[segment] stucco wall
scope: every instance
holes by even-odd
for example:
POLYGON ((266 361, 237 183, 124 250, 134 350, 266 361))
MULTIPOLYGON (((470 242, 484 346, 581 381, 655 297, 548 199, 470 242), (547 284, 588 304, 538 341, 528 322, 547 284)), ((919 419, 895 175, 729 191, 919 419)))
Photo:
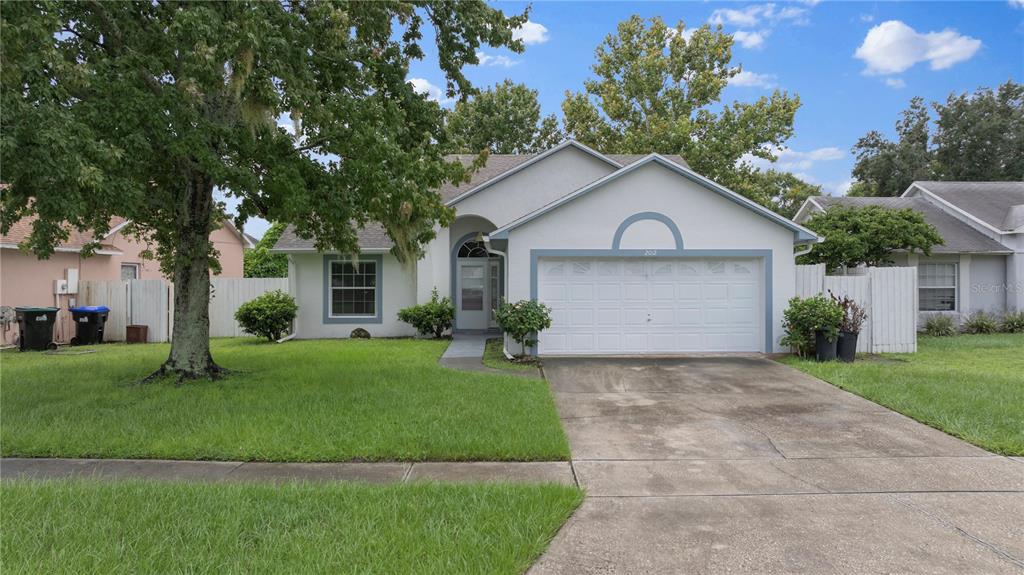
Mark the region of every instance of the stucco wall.
MULTIPOLYGON (((680 230, 685 250, 771 250, 773 254, 772 295, 772 338, 774 351, 783 351, 777 340, 782 336, 782 314, 795 289, 793 232, 656 164, 649 164, 550 212, 512 231, 509 237, 509 300, 529 299, 531 286, 530 251, 534 249, 611 249, 614 232, 627 217, 640 212, 658 212, 670 218, 680 230)), ((644 224, 628 230, 621 247, 638 248, 645 243, 661 250, 666 240, 661 226, 644 224)))
POLYGON ((513 175, 455 204, 458 215, 480 215, 499 227, 537 209, 614 171, 614 166, 570 145, 513 175))
POLYGON ((1006 256, 996 255, 972 255, 970 263, 970 283, 969 287, 971 312, 981 310, 1002 315, 1006 311, 1007 297, 1006 256))
POLYGON ((397 319, 398 310, 415 304, 417 295, 415 276, 412 268, 403 267, 394 256, 387 254, 382 255, 383 267, 380 289, 382 290, 381 323, 324 323, 324 255, 315 253, 291 255, 290 285, 299 307, 297 319, 297 337, 305 339, 312 338, 348 338, 352 330, 358 327, 365 329, 374 337, 391 337, 415 335, 415 329, 397 319))

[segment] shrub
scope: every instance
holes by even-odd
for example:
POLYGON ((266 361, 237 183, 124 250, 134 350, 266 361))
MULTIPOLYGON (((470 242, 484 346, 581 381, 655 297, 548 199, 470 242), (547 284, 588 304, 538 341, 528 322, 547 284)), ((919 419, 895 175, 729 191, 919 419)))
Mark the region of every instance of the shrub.
POLYGON ((523 300, 514 303, 502 302, 495 314, 496 321, 500 328, 522 346, 522 355, 525 355, 527 346, 535 345, 537 341, 533 335, 551 326, 550 308, 544 304, 531 300, 523 300))
POLYGON ((1009 312, 1003 317, 1001 328, 1003 332, 1010 333, 1024 333, 1024 311, 1020 311, 1016 312, 1009 312))
POLYGON ((924 329, 924 333, 930 336, 943 337, 956 335, 956 329, 952 317, 945 315, 935 315, 928 318, 925 323, 924 329))
POLYGON ((983 311, 979 311, 972 314, 963 321, 961 327, 962 331, 969 334, 991 334, 999 331, 999 325, 995 317, 983 311))
POLYGON ((824 295, 819 295, 804 299, 797 297, 792 298, 785 312, 783 326, 787 334, 781 339, 781 343, 790 347, 800 356, 808 356, 813 350, 815 331, 821 330, 825 332, 830 341, 835 341, 844 318, 843 308, 837 303, 824 295))
POLYGON ((434 288, 430 302, 402 309, 398 313, 398 319, 413 326, 421 335, 432 335, 436 338, 441 338, 447 330, 451 329, 455 315, 455 309, 448 297, 440 298, 437 289, 434 288))
POLYGON ((839 329, 843 332, 854 334, 859 334, 862 328, 864 322, 867 318, 867 313, 865 309, 853 299, 848 296, 838 297, 830 291, 829 293, 832 301, 841 307, 843 311, 843 318, 839 329))
POLYGON ((280 290, 275 290, 264 294, 241 305, 235 313, 235 319, 246 333, 266 338, 270 341, 278 340, 289 330, 297 312, 298 308, 292 296, 280 290))

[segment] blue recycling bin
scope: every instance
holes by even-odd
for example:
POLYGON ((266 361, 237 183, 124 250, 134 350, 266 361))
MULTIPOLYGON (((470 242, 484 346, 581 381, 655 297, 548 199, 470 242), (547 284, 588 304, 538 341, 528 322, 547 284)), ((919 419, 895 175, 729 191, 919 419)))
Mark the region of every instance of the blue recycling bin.
POLYGON ((105 306, 80 306, 69 309, 76 327, 76 335, 71 340, 71 345, 86 345, 102 343, 105 323, 111 310, 105 306))

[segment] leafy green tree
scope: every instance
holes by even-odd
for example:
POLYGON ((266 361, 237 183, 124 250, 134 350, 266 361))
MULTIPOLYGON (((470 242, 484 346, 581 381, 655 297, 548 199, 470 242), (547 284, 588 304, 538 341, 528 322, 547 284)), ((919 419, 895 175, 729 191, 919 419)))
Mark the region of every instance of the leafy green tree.
POLYGON ((920 213, 910 209, 891 209, 880 206, 850 207, 846 206, 836 206, 812 217, 804 225, 825 238, 823 242, 815 245, 810 253, 800 257, 800 264, 825 263, 828 270, 832 271, 841 267, 880 266, 892 263, 891 256, 894 251, 902 250, 912 252, 918 251, 930 256, 932 246, 944 243, 934 226, 925 221, 920 213))
POLYGON ((697 173, 734 188, 740 177, 751 172, 749 163, 745 172, 736 168, 745 164, 741 159, 746 154, 774 161, 773 151, 792 135, 794 116, 800 104, 799 98, 777 90, 770 97, 762 97, 752 103, 720 104, 721 94, 731 78, 740 72, 740 67, 730 66, 733 36, 705 25, 697 29, 687 38, 683 21, 670 29, 660 17, 645 20, 636 15, 618 24, 616 33, 608 35, 596 51, 595 78, 584 82, 584 92, 568 93, 562 105, 566 134, 598 150, 611 153, 661 153, 682 155, 697 173))
POLYGON ((936 148, 936 176, 941 180, 964 181, 1024 181, 1024 85, 1008 81, 994 92, 990 89, 981 89, 972 94, 951 94, 945 103, 932 104, 938 116, 933 141, 936 148))
POLYGON ((849 194, 865 196, 896 196, 902 194, 914 180, 977 181, 1018 181, 1024 179, 1024 85, 1008 81, 995 91, 985 87, 972 93, 951 94, 944 103, 932 103, 934 119, 922 97, 913 98, 896 126, 896 140, 892 141, 877 131, 871 131, 859 140, 853 149, 857 159, 853 171, 854 183, 849 194))
POLYGON ((255 248, 245 251, 243 265, 244 277, 251 278, 279 278, 288 276, 288 262, 286 254, 274 253, 270 252, 287 226, 282 223, 274 223, 256 244, 255 248))
POLYGON ((857 160, 852 172, 855 181, 849 193, 855 196, 897 196, 903 193, 913 181, 932 179, 934 154, 929 145, 929 113, 924 98, 911 99, 910 107, 902 113, 902 118, 896 123, 897 141, 893 142, 877 131, 872 131, 858 140, 853 149, 857 160))
POLYGON ((821 195, 821 186, 807 183, 790 173, 773 170, 766 170, 760 171, 747 168, 740 168, 739 174, 732 186, 733 190, 759 203, 788 218, 795 216, 800 207, 808 197, 821 195))
POLYGON ((464 153, 478 153, 484 150, 500 154, 536 153, 557 145, 563 138, 557 118, 552 114, 541 119, 538 92, 519 84, 506 80, 492 87, 482 91, 465 101, 457 103, 448 118, 448 128, 455 143, 464 153))
POLYGON ((214 198, 215 187, 239 200, 236 226, 253 216, 293 224, 299 236, 315 239, 316 247, 354 253, 358 249, 355 228, 372 220, 383 224, 395 244, 394 254, 405 262, 417 256, 437 223, 448 224, 453 216, 434 191, 443 183, 465 178, 465 168, 443 157, 451 148, 440 106, 418 93, 407 80, 410 60, 423 58, 422 27, 431 27, 448 96, 464 96, 473 90, 460 68, 475 61, 481 43, 523 50, 511 33, 525 22, 526 14, 509 17, 480 0, 453 3, 428 0, 361 2, 299 0, 211 2, 70 2, 40 0, 5 3, 0 14, 4 64, 0 72, 0 160, 8 186, 0 200, 0 230, 26 216, 38 216, 24 246, 46 257, 67 234, 66 226, 105 233, 112 215, 132 219, 160 246, 156 255, 175 286, 173 341, 168 358, 157 373, 187 378, 216 377, 222 372, 209 353, 209 268, 215 252, 208 236, 224 212, 214 198), (286 116, 292 128, 277 125, 286 116))

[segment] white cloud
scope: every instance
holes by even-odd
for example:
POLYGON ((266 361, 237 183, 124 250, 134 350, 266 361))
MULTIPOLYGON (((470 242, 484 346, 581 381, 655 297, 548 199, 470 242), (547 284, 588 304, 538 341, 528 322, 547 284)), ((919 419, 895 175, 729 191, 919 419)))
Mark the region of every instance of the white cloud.
POLYGON ((527 45, 541 44, 547 42, 549 39, 548 29, 543 25, 539 23, 530 21, 526 21, 521 28, 513 30, 513 38, 517 40, 522 40, 527 45))
POLYGON ((751 32, 740 30, 733 34, 734 39, 745 48, 752 49, 758 49, 763 47, 765 36, 764 32, 751 32))
POLYGON ((744 70, 729 79, 729 84, 733 86, 744 87, 756 87, 768 89, 775 87, 775 76, 771 74, 760 74, 744 70))
POLYGON ((901 21, 891 19, 871 28, 862 43, 855 53, 855 57, 866 62, 865 74, 874 75, 884 75, 901 73, 920 62, 928 62, 932 70, 941 70, 970 59, 980 48, 982 44, 980 40, 960 34, 954 30, 948 29, 938 32, 919 33, 901 21))
POLYGON ((869 23, 875 20, 875 16, 872 14, 863 13, 859 15, 860 22, 864 22, 869 23))
POLYGON ((442 104, 450 103, 454 100, 446 96, 444 90, 434 85, 427 80, 422 78, 412 78, 407 81, 413 85, 415 91, 426 96, 430 100, 436 101, 442 104))
POLYGON ((890 87, 896 89, 901 89, 907 86, 906 85, 905 81, 900 78, 885 78, 885 84, 890 87))
MULTIPOLYGON (((742 157, 740 161, 745 161, 760 169, 776 169, 793 172, 805 172, 820 162, 833 161, 845 158, 845 153, 838 147, 823 147, 804 152, 785 147, 773 149, 773 153, 777 159, 773 162, 747 154, 742 157)), ((809 176, 805 174, 795 174, 802 179, 808 180, 809 176)))
POLYGON ((797 6, 788 5, 780 9, 776 4, 772 3, 750 5, 742 9, 718 9, 713 12, 709 20, 713 24, 727 24, 745 27, 753 27, 758 25, 763 21, 771 23, 777 23, 783 21, 788 21, 799 24, 806 24, 807 9, 797 6))
POLYGON ((488 54, 482 51, 475 52, 480 66, 500 66, 508 68, 516 65, 520 62, 518 60, 514 60, 504 55, 494 55, 488 54))
POLYGON ((832 196, 846 196, 855 180, 850 179, 846 179, 836 182, 825 182, 820 184, 822 187, 825 194, 832 196))
POLYGON ((1012 8, 1024 8, 1024 0, 1008 0, 1008 2, 1012 8))

